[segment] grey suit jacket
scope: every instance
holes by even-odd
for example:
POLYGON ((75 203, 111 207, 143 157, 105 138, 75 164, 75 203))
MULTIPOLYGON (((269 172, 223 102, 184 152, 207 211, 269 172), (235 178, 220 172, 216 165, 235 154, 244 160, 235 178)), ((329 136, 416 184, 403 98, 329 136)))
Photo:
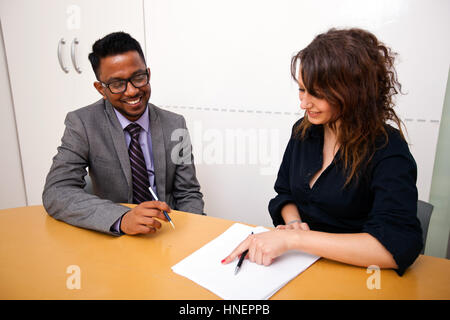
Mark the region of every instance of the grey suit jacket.
MULTIPOLYGON (((66 127, 61 143, 47 177, 43 193, 43 204, 49 215, 73 225, 115 235, 110 229, 114 222, 130 209, 118 203, 132 203, 132 177, 128 151, 123 130, 109 101, 101 99, 95 103, 67 114, 65 122, 66 127), (84 189, 85 185, 86 168, 88 168, 94 194, 87 193, 84 189)), ((149 103, 149 113, 155 176, 155 182, 160 201, 165 201, 172 209, 203 214, 204 203, 195 171, 190 140, 184 117, 161 109, 149 103)))

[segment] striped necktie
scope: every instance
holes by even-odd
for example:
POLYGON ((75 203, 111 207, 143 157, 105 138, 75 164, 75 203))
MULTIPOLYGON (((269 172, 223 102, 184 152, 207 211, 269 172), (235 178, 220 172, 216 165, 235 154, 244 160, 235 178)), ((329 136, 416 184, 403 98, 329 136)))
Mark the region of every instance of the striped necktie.
POLYGON ((129 132, 131 137, 131 141, 128 149, 132 174, 133 194, 133 203, 138 204, 145 201, 150 201, 152 198, 150 193, 148 189, 150 184, 148 175, 144 156, 141 147, 139 143, 139 138, 141 127, 137 124, 131 123, 124 129, 129 132))

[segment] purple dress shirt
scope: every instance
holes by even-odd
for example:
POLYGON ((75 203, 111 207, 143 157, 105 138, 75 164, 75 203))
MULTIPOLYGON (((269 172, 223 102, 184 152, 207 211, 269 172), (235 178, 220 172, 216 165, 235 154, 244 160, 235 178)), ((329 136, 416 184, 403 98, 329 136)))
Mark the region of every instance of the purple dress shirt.
MULTIPOLYGON (((145 160, 148 175, 149 179, 149 183, 152 189, 157 193, 155 182, 154 169, 152 146, 151 134, 150 129, 149 112, 147 107, 143 114, 138 120, 134 122, 140 125, 142 129, 141 133, 139 137, 139 141, 145 160)), ((119 112, 115 108, 114 110, 116 115, 122 128, 125 129, 132 122, 126 118, 119 112)), ((121 217, 115 222, 111 228, 111 231, 121 234, 120 229, 121 217)), ((127 130, 123 130, 124 131, 125 139, 128 147, 131 141, 131 136, 127 130)))

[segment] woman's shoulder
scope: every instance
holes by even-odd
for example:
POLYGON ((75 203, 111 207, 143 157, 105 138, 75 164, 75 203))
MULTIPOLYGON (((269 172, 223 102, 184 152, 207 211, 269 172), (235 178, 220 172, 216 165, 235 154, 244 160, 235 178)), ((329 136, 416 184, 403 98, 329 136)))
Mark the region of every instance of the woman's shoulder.
POLYGON ((385 144, 388 148, 388 146, 393 146, 406 145, 407 147, 407 143, 404 137, 402 132, 398 129, 388 124, 387 123, 384 127, 386 134, 386 135, 382 133, 378 135, 376 144, 378 145, 381 143, 385 144))
POLYGON ((304 121, 304 117, 303 117, 299 119, 294 123, 294 125, 292 127, 292 133, 293 133, 298 130, 295 129, 298 129, 303 121, 304 121))
POLYGON ((395 128, 390 125, 386 124, 385 129, 386 134, 381 134, 377 137, 376 142, 376 150, 374 156, 375 160, 380 160, 388 157, 399 156, 406 157, 412 159, 413 158, 410 152, 408 144, 403 134, 399 129, 395 128))

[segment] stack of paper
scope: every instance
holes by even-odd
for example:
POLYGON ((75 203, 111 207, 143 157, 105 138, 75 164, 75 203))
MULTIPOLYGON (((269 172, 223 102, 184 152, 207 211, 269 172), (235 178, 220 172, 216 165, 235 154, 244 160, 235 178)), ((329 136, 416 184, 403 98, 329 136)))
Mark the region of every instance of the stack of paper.
POLYGON ((226 265, 221 265, 221 260, 230 254, 251 232, 257 233, 269 231, 263 227, 250 227, 242 224, 236 223, 222 234, 171 268, 174 272, 195 282, 224 299, 247 300, 247 299, 256 300, 269 298, 287 283, 314 263, 319 257, 296 251, 290 251, 275 259, 273 263, 269 266, 258 265, 246 259, 236 276, 234 272, 238 259, 226 265))

